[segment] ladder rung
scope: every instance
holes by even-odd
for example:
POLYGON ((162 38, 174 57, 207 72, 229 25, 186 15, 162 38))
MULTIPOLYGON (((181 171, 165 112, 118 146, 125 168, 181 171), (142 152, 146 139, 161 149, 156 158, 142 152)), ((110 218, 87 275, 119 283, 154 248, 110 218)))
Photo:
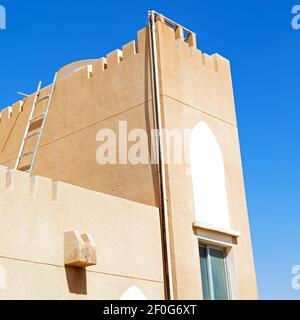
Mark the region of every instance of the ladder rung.
POLYGON ((20 168, 19 167, 19 171, 22 171, 28 173, 30 172, 31 165, 27 165, 25 166, 24 166, 20 168))
POLYGON ((22 158, 23 158, 29 155, 33 155, 31 161, 30 166, 22 166, 22 171, 31 173, 33 167, 35 163, 37 154, 39 148, 40 142, 44 127, 46 118, 50 107, 57 79, 57 73, 55 73, 50 93, 49 95, 46 95, 40 98, 40 91, 42 83, 41 81, 39 82, 34 99, 25 131, 20 149, 18 154, 17 161, 15 167, 18 170, 22 158), (24 153, 23 154, 25 145, 27 140, 37 135, 39 135, 36 144, 35 149, 36 150, 24 153), (36 109, 37 103, 48 98, 47 105, 45 111, 38 115, 34 116, 34 114, 36 109))
POLYGON ((47 95, 43 97, 38 100, 37 99, 37 103, 38 103, 44 100, 49 98, 50 96, 51 95, 47 95))
POLYGON ((34 154, 34 151, 32 151, 22 154, 20 158, 23 158, 29 155, 34 154))
POLYGON ((40 114, 34 117, 30 120, 30 122, 34 122, 36 120, 45 116, 45 113, 41 113, 43 114, 40 114))
POLYGON ((25 139, 27 140, 39 134, 40 132, 39 130, 38 132, 34 132, 34 133, 28 135, 25 139))

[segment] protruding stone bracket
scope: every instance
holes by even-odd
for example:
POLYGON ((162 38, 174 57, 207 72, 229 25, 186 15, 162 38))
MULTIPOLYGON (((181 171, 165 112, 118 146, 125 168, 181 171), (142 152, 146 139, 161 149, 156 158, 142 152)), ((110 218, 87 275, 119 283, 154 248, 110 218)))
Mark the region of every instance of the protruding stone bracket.
POLYGON ((96 247, 94 242, 90 234, 81 234, 77 231, 66 231, 64 234, 64 261, 65 265, 70 266, 83 268, 86 267, 96 265, 97 261, 96 256, 96 247))

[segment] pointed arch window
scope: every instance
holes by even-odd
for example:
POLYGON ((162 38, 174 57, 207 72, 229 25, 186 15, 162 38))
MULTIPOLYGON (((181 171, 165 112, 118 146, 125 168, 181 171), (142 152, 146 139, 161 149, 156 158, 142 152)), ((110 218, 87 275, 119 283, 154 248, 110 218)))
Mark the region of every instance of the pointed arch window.
POLYGON ((132 286, 126 290, 122 295, 120 299, 121 300, 147 300, 146 296, 143 293, 137 286, 132 286))
POLYGON ((190 144, 191 171, 192 175, 193 190, 196 221, 217 227, 229 229, 230 227, 230 222, 228 204, 226 185, 223 157, 219 144, 213 133, 207 124, 203 121, 200 121, 194 128, 191 135, 190 144))

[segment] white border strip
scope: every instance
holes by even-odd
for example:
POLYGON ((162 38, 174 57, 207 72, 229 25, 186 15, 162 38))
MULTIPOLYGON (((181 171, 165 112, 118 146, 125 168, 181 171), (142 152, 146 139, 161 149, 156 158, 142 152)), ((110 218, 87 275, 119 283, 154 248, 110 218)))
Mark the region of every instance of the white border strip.
POLYGON ((204 229, 221 233, 232 236, 237 238, 238 237, 241 235, 241 232, 235 230, 223 228, 218 227, 208 224, 199 221, 195 221, 193 224, 193 227, 197 228, 201 228, 204 229))

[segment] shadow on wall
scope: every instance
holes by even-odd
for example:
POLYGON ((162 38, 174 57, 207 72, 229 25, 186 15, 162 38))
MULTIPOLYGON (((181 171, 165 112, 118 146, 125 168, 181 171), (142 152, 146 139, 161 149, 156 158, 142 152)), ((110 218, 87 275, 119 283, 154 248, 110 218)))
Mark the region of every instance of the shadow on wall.
POLYGON ((75 294, 87 295, 87 284, 86 269, 84 268, 65 266, 65 272, 68 284, 68 288, 70 293, 75 294))
MULTIPOLYGON (((86 269, 84 268, 73 267, 69 266, 65 266, 65 271, 68 284, 68 288, 70 293, 75 294, 87 295, 87 284, 86 269)), ((126 290, 122 295, 119 300, 148 300, 147 298, 141 290, 136 286, 132 286, 126 290)))

